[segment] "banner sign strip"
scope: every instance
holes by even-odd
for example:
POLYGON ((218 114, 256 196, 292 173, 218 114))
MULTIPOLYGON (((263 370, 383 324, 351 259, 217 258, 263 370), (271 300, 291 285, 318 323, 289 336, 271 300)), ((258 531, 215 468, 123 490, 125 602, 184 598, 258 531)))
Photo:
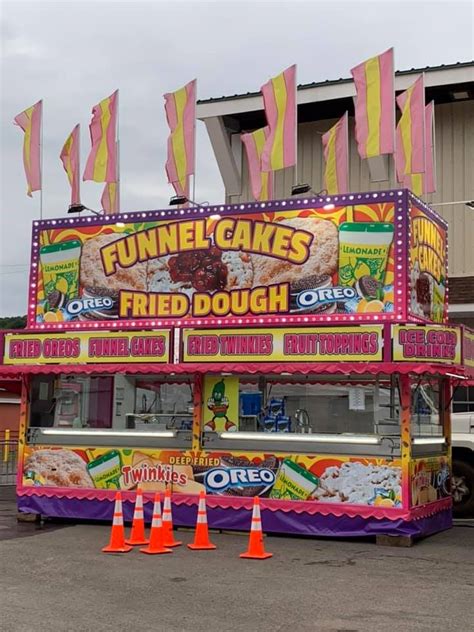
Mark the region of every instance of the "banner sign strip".
POLYGON ((461 364, 461 331, 459 327, 404 325, 393 325, 393 362, 421 362, 451 364, 461 364))
POLYGON ((57 334, 13 334, 5 336, 3 362, 7 365, 49 364, 75 364, 84 363, 88 364, 113 363, 170 363, 170 330, 165 330, 158 332, 96 332, 92 333, 80 332, 57 334))
POLYGON ((201 362, 205 363, 229 360, 245 362, 279 362, 283 361, 296 362, 351 361, 383 361, 383 324, 374 326, 320 327, 276 329, 247 329, 209 330, 201 331, 188 329, 183 331, 182 363, 201 362))

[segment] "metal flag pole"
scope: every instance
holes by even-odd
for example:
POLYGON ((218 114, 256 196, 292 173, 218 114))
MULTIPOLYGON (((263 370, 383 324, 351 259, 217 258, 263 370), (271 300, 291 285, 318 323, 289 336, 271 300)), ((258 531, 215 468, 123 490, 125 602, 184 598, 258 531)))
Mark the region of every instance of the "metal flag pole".
POLYGON ((121 186, 120 177, 120 140, 119 133, 120 129, 119 120, 119 89, 117 89, 117 101, 116 105, 117 109, 116 134, 116 149, 117 155, 116 168, 117 172, 116 175, 117 183, 116 198, 117 212, 120 213, 120 190, 121 186))
POLYGON ((193 187, 193 191, 192 200, 195 201, 196 199, 195 195, 196 193, 196 146, 197 142, 196 133, 196 107, 197 85, 197 79, 195 79, 194 102, 193 130, 193 187))
POLYGON ((295 156, 294 179, 294 185, 296 186, 298 183, 298 101, 297 84, 297 66, 295 63, 295 84, 294 88, 295 92, 295 156))
POLYGON ((79 205, 81 202, 81 183, 80 185, 81 180, 80 175, 81 171, 80 166, 80 159, 81 153, 80 155, 81 143, 81 126, 79 122, 78 126, 77 143, 77 167, 78 189, 78 193, 77 191, 79 205))
POLYGON ((41 115, 40 138, 40 221, 43 217, 43 158, 44 154, 43 133, 43 100, 41 100, 41 115))

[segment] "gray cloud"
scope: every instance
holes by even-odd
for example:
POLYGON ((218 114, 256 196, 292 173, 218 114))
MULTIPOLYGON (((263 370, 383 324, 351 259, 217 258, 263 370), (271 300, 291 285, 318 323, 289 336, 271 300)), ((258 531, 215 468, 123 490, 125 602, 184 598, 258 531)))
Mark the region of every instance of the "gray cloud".
MULTIPOLYGON (((264 81, 291 63, 298 63, 298 82, 303 83, 347 76, 352 65, 393 45, 396 49, 396 64, 399 69, 459 61, 473 58, 472 9, 471 2, 361 1, 344 2, 221 2, 3 2, 2 24, 1 121, 1 193, 0 316, 26 312, 27 280, 27 264, 29 259, 31 223, 39 215, 39 193, 32 201, 27 196, 21 156, 22 132, 11 124, 15 115, 39 99, 44 98, 44 218, 64 215, 69 202, 69 187, 58 156, 65 138, 78 121, 82 125, 82 165, 89 149, 88 126, 92 105, 120 87, 120 114, 122 210, 135 210, 165 207, 172 190, 164 175, 167 130, 163 109, 163 93, 177 88, 197 76, 199 98, 257 90, 264 81)), ((198 124, 196 198, 217 203, 223 199, 223 186, 203 124, 198 124)), ((82 190, 84 204, 98 208, 102 185, 84 182, 82 190)))

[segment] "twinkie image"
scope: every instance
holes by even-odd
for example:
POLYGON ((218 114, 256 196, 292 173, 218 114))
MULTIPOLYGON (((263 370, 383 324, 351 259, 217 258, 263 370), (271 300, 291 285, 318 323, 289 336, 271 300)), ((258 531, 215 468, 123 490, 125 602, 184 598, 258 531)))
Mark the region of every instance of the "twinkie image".
POLYGON ((132 319, 234 317, 250 315, 310 314, 323 317, 335 313, 389 313, 394 312, 393 203, 288 211, 272 211, 239 215, 107 224, 92 224, 82 227, 41 229, 39 236, 38 276, 35 317, 31 324, 81 321, 89 323, 127 321, 132 319))

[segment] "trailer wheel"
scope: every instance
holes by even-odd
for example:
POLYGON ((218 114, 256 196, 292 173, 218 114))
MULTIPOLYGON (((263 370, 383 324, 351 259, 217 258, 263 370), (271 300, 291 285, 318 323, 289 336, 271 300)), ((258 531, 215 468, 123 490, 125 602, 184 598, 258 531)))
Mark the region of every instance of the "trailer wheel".
POLYGON ((451 487, 453 499, 453 513, 456 518, 474 517, 474 468, 463 460, 453 460, 453 473, 451 483, 451 487))

